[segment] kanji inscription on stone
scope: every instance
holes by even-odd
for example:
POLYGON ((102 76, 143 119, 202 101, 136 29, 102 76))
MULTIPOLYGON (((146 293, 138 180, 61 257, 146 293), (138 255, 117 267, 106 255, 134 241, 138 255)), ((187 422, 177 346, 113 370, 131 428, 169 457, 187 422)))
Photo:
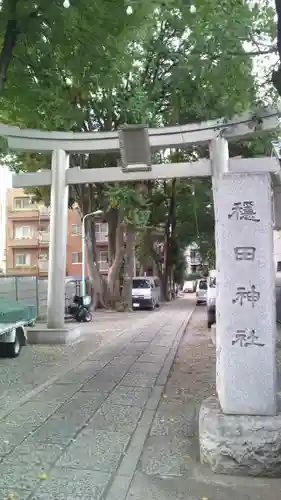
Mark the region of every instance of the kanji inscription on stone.
POLYGON ((252 285, 249 291, 248 289, 247 291, 246 287, 237 287, 236 294, 236 298, 232 299, 232 303, 239 303, 241 307, 242 306, 243 306, 245 302, 249 302, 252 303, 252 307, 255 307, 255 303, 260 300, 260 293, 256 291, 256 289, 255 285, 252 285))
POLYGON ((266 345, 263 343, 258 342, 259 338, 256 334, 256 333, 255 329, 240 329, 242 330, 237 330, 232 341, 232 345, 238 344, 240 347, 244 347, 255 346, 262 347, 266 345))
POLYGON ((239 247, 235 247, 234 250, 235 257, 236 261, 253 261, 255 260, 256 248, 254 247, 241 246, 239 247))
POLYGON ((231 211, 228 215, 229 220, 230 218, 236 218, 236 220, 245 220, 250 221, 257 222, 261 221, 256 216, 255 206, 253 201, 245 201, 241 202, 237 202, 233 203, 231 211))

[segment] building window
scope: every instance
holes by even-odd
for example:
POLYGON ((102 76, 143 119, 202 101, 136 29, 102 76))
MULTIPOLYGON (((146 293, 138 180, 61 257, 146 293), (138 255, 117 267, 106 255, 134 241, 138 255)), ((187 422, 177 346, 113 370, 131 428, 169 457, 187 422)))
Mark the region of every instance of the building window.
POLYGON ((22 254, 16 254, 15 257, 15 266, 17 267, 30 266, 31 264, 31 258, 30 254, 24 253, 22 254))
POLYGON ((27 226, 21 226, 15 228, 14 235, 15 239, 31 239, 34 235, 34 228, 27 226))
POLYGON ((99 268, 101 272, 107 272, 108 270, 108 252, 106 251, 100 251, 99 256, 98 265, 99 263, 99 268))
POLYGON ((277 264, 277 272, 281 272, 281 261, 278 261, 277 264))
POLYGON ((95 225, 95 229, 96 241, 99 242, 107 242, 108 240, 108 224, 106 223, 96 223, 95 225))
POLYGON ((75 264, 81 264, 82 262, 82 252, 73 252, 72 255, 72 263, 75 264))
POLYGON ((81 235, 82 233, 82 225, 80 224, 72 224, 71 234, 74 236, 81 235))
POLYGON ((14 210, 32 210, 30 201, 29 197, 24 197, 20 198, 14 198, 13 202, 13 206, 14 210))

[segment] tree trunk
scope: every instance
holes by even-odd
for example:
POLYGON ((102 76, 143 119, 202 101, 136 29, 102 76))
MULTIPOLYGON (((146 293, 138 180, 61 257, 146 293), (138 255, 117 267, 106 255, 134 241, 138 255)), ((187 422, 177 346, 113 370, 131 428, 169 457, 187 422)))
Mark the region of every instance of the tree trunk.
POLYGON ((86 224, 86 235, 87 257, 88 268, 90 280, 92 287, 93 293, 93 309, 114 307, 116 302, 120 298, 119 281, 119 274, 124 252, 124 240, 123 233, 124 231, 123 224, 117 211, 117 226, 111 218, 111 228, 110 226, 111 235, 109 247, 109 252, 111 252, 111 257, 109 257, 109 266, 107 278, 101 274, 98 264, 98 254, 96 245, 95 228, 93 221, 88 220, 86 224))
POLYGON ((171 281, 173 261, 173 244, 175 240, 176 218, 176 179, 173 179, 172 182, 168 216, 165 229, 165 260, 163 276, 164 278, 163 282, 164 288, 164 292, 166 300, 170 300, 172 282, 171 281))
POLYGON ((106 288, 104 283, 103 278, 98 269, 95 257, 94 256, 93 246, 92 235, 88 233, 86 238, 87 254, 87 259, 89 275, 90 281, 92 286, 93 298, 92 296, 93 302, 93 309, 95 310, 100 307, 105 308, 108 306, 106 299, 106 288))
POLYGON ((132 280, 134 273, 134 255, 135 235, 136 231, 133 225, 129 224, 127 227, 126 252, 126 259, 125 263, 124 276, 123 295, 124 301, 127 305, 127 310, 132 310, 132 280))
POLYGON ((111 298, 111 305, 114 306, 116 301, 116 297, 118 297, 120 293, 118 289, 119 288, 118 284, 119 280, 119 274, 124 254, 124 226, 121 220, 120 214, 118 214, 118 218, 116 230, 116 243, 114 259, 111 266, 109 267, 107 281, 109 294, 111 298))
POLYGON ((14 51, 20 32, 19 23, 17 17, 17 8, 18 0, 8 0, 7 10, 8 18, 4 34, 4 38, 2 47, 0 55, 0 95, 4 89, 8 71, 9 66, 12 60, 14 51))

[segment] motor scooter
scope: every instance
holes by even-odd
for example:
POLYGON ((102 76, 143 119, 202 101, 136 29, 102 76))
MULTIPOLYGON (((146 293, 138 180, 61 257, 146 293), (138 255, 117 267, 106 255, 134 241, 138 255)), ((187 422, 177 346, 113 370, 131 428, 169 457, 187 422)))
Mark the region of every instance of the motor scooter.
POLYGON ((66 319, 71 318, 75 319, 78 322, 90 322, 92 319, 92 315, 90 311, 91 303, 91 297, 87 295, 83 297, 78 295, 74 295, 73 301, 66 305, 65 311, 66 319))

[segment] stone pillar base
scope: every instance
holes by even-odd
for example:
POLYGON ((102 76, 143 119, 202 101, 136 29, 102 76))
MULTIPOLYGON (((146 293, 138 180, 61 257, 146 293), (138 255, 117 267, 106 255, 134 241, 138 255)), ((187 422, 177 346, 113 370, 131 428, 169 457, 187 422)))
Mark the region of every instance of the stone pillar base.
POLYGON ((210 397, 204 401, 201 407, 199 417, 199 432, 200 454, 201 463, 208 464, 214 473, 223 474, 246 476, 281 477, 281 411, 275 416, 262 416, 228 415, 223 413, 217 397, 210 397))
POLYGON ((75 327, 68 327, 60 329, 49 329, 44 325, 33 328, 27 329, 27 342, 28 344, 63 345, 72 344, 77 342, 81 336, 81 332, 79 328, 75 327))

